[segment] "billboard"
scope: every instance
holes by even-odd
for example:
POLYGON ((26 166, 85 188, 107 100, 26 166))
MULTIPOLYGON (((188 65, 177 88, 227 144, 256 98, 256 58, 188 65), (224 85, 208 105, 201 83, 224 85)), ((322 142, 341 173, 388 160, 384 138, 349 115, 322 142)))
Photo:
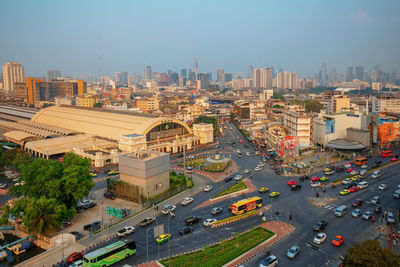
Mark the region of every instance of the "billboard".
POLYGON ((289 156, 291 157, 295 157, 299 156, 299 141, 297 136, 285 136, 287 137, 283 137, 281 143, 281 156, 285 157, 289 156))
POLYGON ((329 121, 326 121, 325 124, 326 134, 331 134, 335 133, 335 121, 333 120, 329 121))

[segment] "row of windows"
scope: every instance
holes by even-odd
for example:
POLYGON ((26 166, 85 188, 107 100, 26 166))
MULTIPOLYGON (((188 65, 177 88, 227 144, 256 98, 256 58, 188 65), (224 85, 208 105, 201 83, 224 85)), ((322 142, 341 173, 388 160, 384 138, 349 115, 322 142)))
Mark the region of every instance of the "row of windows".
MULTIPOLYGON (((131 242, 127 244, 109 252, 102 255, 96 258, 90 260, 91 263, 96 263, 94 262, 100 261, 104 259, 120 252, 128 248, 132 250, 135 250, 136 248, 136 244, 135 242, 131 242)), ((87 260, 88 259, 84 258, 85 262, 87 262, 87 260)))

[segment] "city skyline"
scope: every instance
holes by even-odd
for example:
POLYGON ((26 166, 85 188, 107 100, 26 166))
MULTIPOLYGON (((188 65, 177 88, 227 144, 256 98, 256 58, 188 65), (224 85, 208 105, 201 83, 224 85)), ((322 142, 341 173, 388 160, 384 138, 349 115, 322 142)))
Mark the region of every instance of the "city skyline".
POLYGON ((183 68, 190 69, 193 65, 193 58, 198 59, 198 73, 216 72, 219 67, 230 73, 247 73, 248 64, 256 68, 272 66, 298 73, 300 77, 311 77, 317 75, 323 62, 327 62, 327 73, 335 66, 337 73, 344 73, 349 66, 362 66, 369 72, 377 65, 385 72, 391 72, 392 68, 400 69, 398 48, 400 43, 400 37, 392 33, 400 24, 400 19, 395 16, 400 5, 399 1, 387 1, 385 5, 372 1, 321 3, 317 1, 305 5, 301 2, 281 3, 258 1, 253 6, 235 2, 205 2, 214 6, 189 4, 183 8, 178 2, 152 4, 117 1, 118 5, 101 1, 54 3, 50 1, 31 2, 27 1, 2 1, 0 11, 0 33, 5 39, 0 45, 0 66, 10 61, 22 63, 28 76, 46 76, 48 69, 58 69, 67 76, 85 74, 96 77, 100 76, 99 54, 102 58, 102 75, 112 76, 116 72, 141 73, 144 67, 150 64, 155 71, 166 72, 168 68, 177 71, 183 68), (229 11, 230 16, 221 16, 221 11, 229 11), (238 15, 244 20, 237 20, 238 15))

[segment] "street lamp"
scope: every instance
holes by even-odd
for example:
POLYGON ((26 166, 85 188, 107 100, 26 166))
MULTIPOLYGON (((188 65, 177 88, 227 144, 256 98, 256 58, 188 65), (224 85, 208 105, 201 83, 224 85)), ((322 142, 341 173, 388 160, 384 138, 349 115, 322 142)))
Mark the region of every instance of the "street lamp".
POLYGON ((149 262, 148 246, 148 231, 154 228, 148 228, 146 231, 146 241, 147 255, 147 262, 149 262))

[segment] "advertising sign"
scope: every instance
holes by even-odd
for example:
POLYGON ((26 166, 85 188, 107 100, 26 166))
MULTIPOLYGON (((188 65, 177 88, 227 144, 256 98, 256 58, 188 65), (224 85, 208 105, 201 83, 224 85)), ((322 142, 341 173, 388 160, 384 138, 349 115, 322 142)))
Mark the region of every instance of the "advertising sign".
POLYGON ((325 122, 326 134, 331 134, 335 133, 335 121, 333 120, 331 121, 327 121, 325 122))
POLYGON ((299 141, 297 136, 285 136, 287 137, 283 137, 281 143, 281 156, 286 157, 288 156, 295 157, 299 156, 299 141))

